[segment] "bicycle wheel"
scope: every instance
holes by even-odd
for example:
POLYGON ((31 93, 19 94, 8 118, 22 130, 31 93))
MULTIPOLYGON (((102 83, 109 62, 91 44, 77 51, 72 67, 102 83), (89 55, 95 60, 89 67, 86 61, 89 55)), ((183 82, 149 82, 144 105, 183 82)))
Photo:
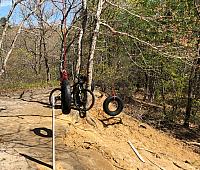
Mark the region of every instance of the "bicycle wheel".
POLYGON ((95 101, 95 99, 94 95, 92 91, 87 89, 80 90, 76 89, 74 93, 74 103, 75 105, 79 110, 86 111, 90 110, 93 106, 95 101))
POLYGON ((105 113, 111 116, 115 116, 119 114, 123 109, 124 105, 122 99, 120 97, 116 96, 110 96, 106 98, 103 104, 103 109, 105 113))
POLYGON ((69 114, 71 110, 71 93, 70 86, 68 80, 63 80, 61 83, 61 103, 62 113, 65 114, 69 114))
POLYGON ((53 104, 53 95, 55 98, 55 106, 61 105, 61 88, 57 88, 53 89, 50 93, 49 98, 49 102, 52 107, 53 104))

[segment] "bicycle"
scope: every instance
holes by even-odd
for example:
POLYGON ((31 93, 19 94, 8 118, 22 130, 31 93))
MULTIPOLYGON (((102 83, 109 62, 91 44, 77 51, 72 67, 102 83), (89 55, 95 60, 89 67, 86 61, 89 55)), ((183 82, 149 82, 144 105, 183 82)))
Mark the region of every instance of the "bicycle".
MULTIPOLYGON (((82 75, 78 75, 80 76, 77 76, 78 81, 72 86, 72 95, 73 95, 72 97, 74 104, 78 110, 84 111, 88 111, 89 110, 93 107, 95 100, 95 99, 94 95, 92 91, 86 88, 87 77, 82 75)), ((94 89, 93 84, 92 85, 91 89, 93 90, 94 89)))
MULTIPOLYGON (((75 106, 76 108, 77 109, 81 111, 86 111, 90 110, 93 106, 95 101, 95 99, 94 95, 92 91, 94 91, 94 82, 92 83, 91 90, 87 89, 86 87, 87 77, 82 75, 78 75, 77 78, 78 81, 72 86, 71 87, 71 104, 75 106)), ((60 105, 61 97, 61 88, 55 88, 50 92, 49 101, 50 105, 52 105, 52 100, 53 94, 55 97, 55 106, 56 106, 60 105)))

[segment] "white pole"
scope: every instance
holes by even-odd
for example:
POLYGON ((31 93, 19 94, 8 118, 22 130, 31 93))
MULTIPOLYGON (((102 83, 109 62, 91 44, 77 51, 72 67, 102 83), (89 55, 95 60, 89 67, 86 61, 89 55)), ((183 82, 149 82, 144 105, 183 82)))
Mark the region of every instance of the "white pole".
POLYGON ((128 141, 128 143, 131 147, 132 149, 140 160, 144 163, 146 162, 144 160, 139 153, 130 141, 128 141))
POLYGON ((53 164, 53 170, 56 170, 55 155, 55 96, 53 96, 52 105, 53 103, 52 108, 52 150, 53 164))

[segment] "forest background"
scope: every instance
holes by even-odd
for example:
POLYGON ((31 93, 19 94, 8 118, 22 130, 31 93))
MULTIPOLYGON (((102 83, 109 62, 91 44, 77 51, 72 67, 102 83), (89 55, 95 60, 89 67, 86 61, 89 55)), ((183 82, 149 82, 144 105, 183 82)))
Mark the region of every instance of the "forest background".
POLYGON ((63 45, 66 45, 67 63, 67 69, 71 80, 73 81, 77 73, 88 74, 90 84, 92 79, 101 90, 111 93, 113 87, 126 103, 131 103, 135 98, 150 105, 154 105, 161 109, 159 112, 159 120, 181 124, 186 127, 193 126, 200 128, 200 94, 199 90, 200 84, 200 31, 199 27, 200 23, 200 0, 186 0, 182 1, 174 0, 95 0, 91 1, 83 0, 14 0, 10 1, 10 7, 8 13, 0 18, 0 90, 5 90, 17 88, 30 88, 38 86, 42 86, 59 85, 59 68, 63 53, 63 45), (67 42, 63 41, 63 36, 67 36, 67 42), (66 30, 63 26, 66 20, 66 30))

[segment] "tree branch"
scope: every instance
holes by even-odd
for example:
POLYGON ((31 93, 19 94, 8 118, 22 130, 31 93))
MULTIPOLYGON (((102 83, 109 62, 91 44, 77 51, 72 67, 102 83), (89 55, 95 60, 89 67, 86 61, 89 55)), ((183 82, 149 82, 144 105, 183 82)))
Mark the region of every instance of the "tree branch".
MULTIPOLYGON (((184 56, 173 55, 169 53, 165 52, 164 52, 158 47, 156 47, 150 43, 140 39, 130 34, 125 32, 117 31, 112 27, 106 23, 102 22, 100 22, 100 25, 102 25, 108 28, 113 34, 113 35, 117 35, 126 36, 139 42, 148 46, 157 51, 157 53, 158 53, 162 56, 170 58, 174 58, 183 60, 183 59, 187 60, 188 58, 187 56, 183 57, 184 56)), ((187 64, 191 65, 191 64, 187 62, 187 64)))
POLYGON ((151 22, 149 20, 145 19, 145 17, 135 14, 124 8, 118 5, 114 4, 111 2, 107 0, 105 2, 108 4, 112 6, 120 9, 123 10, 131 15, 132 15, 138 18, 147 22, 151 22))
POLYGON ((132 39, 134 39, 142 43, 147 45, 148 46, 149 46, 154 49, 157 50, 158 50, 158 48, 149 43, 145 41, 141 40, 138 38, 125 32, 116 31, 116 30, 109 25, 105 23, 101 22, 100 23, 100 24, 108 28, 109 28, 109 29, 112 33, 117 35, 118 34, 119 35, 126 36, 132 39))

